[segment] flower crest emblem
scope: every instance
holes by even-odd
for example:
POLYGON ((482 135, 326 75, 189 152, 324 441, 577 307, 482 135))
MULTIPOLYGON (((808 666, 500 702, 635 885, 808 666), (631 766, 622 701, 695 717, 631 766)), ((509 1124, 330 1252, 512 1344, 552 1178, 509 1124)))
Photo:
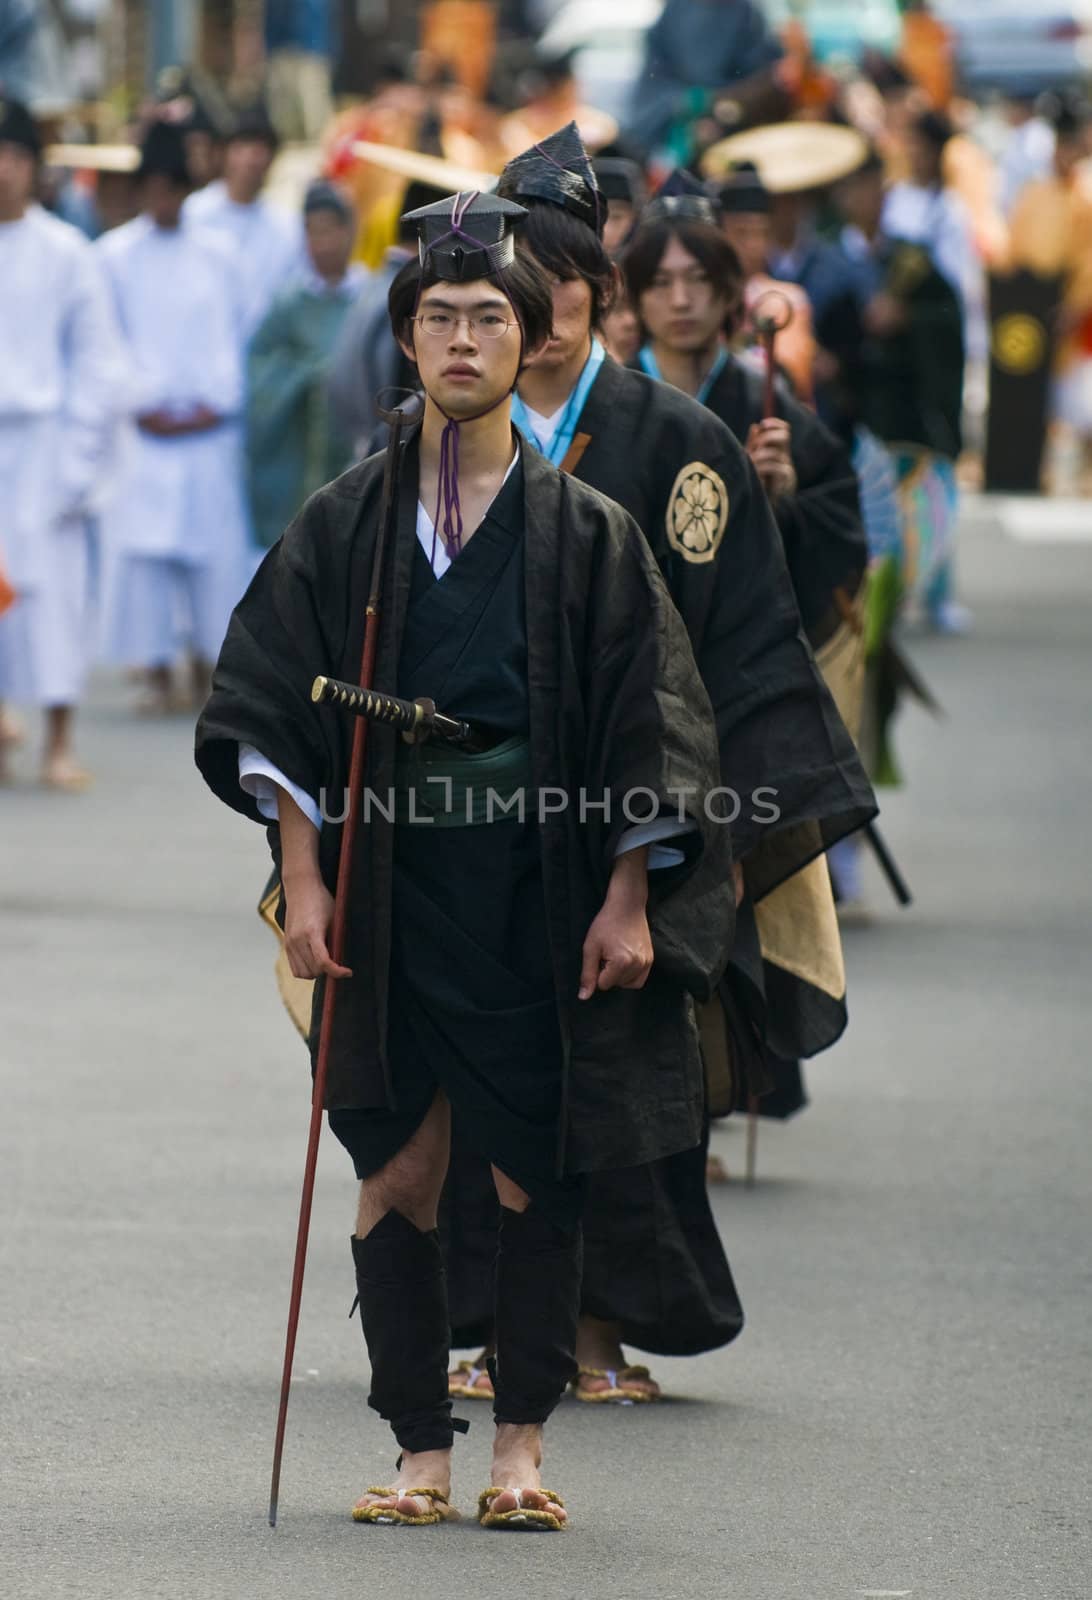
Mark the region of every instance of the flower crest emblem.
POLYGON ((676 479, 669 501, 666 522, 666 530, 671 547, 687 560, 696 563, 707 563, 715 557, 726 528, 730 501, 724 481, 716 471, 701 462, 692 462, 683 468, 676 479))

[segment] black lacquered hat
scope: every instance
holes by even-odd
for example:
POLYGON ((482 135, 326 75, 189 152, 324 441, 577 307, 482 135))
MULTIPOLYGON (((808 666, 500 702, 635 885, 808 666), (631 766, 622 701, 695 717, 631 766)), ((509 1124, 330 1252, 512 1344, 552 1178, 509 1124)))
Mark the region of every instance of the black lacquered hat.
POLYGON ((0 142, 16 144, 37 158, 41 151, 41 142, 36 123, 28 108, 19 101, 7 98, 0 94, 0 142))
POLYGON ((754 162, 745 160, 734 163, 716 185, 720 205, 723 212, 731 214, 767 214, 771 208, 771 196, 763 182, 757 166, 754 162))
POLYGON ((641 217, 642 224, 672 219, 698 221, 716 226, 718 219, 717 206, 699 179, 684 169, 678 168, 671 173, 643 211, 641 217))
POLYGON ((642 169, 636 161, 621 157, 598 157, 593 163, 593 169, 601 196, 608 201, 623 201, 640 208, 647 196, 647 188, 642 169))
POLYGON ((562 207, 601 235, 605 214, 594 169, 575 122, 571 123, 512 159, 502 170, 497 193, 516 201, 539 200, 562 207))
POLYGON ((528 213, 523 206, 493 194, 470 192, 458 194, 405 214, 401 221, 415 224, 418 235, 420 261, 429 263, 441 280, 452 282, 474 281, 511 266, 515 258, 514 230, 528 213))

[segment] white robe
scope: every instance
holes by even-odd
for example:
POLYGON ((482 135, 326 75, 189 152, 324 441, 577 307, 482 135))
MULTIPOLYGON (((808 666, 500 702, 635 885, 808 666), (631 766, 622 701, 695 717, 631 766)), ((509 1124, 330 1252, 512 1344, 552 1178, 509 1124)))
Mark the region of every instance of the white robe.
POLYGON ((246 335, 249 339, 268 312, 276 295, 308 264, 301 221, 259 196, 252 204, 233 203, 222 180, 217 180, 191 196, 185 203, 183 215, 187 222, 215 233, 232 250, 239 279, 246 335))
POLYGON ((129 665, 153 666, 170 663, 185 642, 207 661, 216 658, 230 615, 248 580, 250 564, 242 471, 242 415, 244 395, 243 319, 231 255, 219 241, 186 224, 168 231, 141 217, 105 235, 96 245, 113 295, 129 360, 124 404, 130 421, 115 494, 102 519, 108 582, 105 652, 110 659, 129 665), (225 420, 205 432, 162 438, 139 430, 134 419, 143 412, 163 409, 182 419, 203 405, 225 420))
POLYGON ((0 698, 44 705, 72 705, 80 698, 91 645, 89 580, 91 523, 108 475, 121 365, 120 345, 108 293, 92 247, 76 229, 33 205, 20 221, 0 224, 0 557, 19 599, 0 619, 0 698))

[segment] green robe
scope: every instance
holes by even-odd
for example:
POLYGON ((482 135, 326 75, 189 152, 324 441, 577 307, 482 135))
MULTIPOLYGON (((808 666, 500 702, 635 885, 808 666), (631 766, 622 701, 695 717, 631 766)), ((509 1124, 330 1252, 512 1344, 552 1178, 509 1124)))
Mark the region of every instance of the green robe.
POLYGON ((281 295, 257 330, 248 352, 246 436, 247 485, 254 537, 260 548, 272 548, 310 495, 352 464, 352 446, 331 415, 327 395, 327 372, 340 328, 353 302, 339 293, 320 294, 302 285, 281 295))

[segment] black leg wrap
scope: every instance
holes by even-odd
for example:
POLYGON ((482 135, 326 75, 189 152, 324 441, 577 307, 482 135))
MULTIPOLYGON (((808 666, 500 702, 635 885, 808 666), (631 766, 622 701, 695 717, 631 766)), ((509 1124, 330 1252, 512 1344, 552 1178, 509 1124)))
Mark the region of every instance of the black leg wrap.
POLYGON ((496 1271, 496 1359, 489 1364, 496 1395, 494 1414, 497 1423, 532 1424, 545 1422, 559 1402, 577 1370, 574 1354, 581 1295, 583 1250, 580 1223, 568 1228, 559 1227, 533 1205, 521 1213, 502 1207, 496 1271))
POLYGON ((452 1419, 448 1385, 449 1330, 446 1285, 438 1233, 421 1231, 392 1209, 364 1239, 352 1238, 361 1320, 373 1372, 368 1404, 388 1421, 401 1448, 412 1453, 451 1448, 457 1424, 452 1419))

